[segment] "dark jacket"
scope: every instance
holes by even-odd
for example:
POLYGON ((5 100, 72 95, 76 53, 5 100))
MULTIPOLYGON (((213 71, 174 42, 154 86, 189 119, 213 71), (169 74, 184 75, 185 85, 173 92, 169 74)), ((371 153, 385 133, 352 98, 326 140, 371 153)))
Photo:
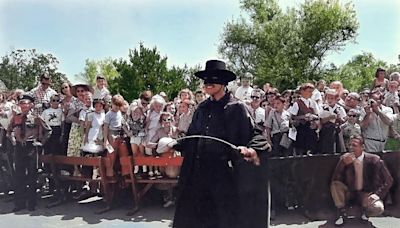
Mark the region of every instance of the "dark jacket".
MULTIPOLYGON (((386 196, 393 183, 393 179, 384 162, 379 156, 372 154, 364 152, 365 156, 363 162, 363 187, 362 191, 374 193, 378 195, 383 200, 386 196)), ((343 161, 343 156, 342 156, 333 174, 332 181, 340 181, 348 187, 350 191, 355 191, 355 170, 353 164, 346 165, 343 161)))
POLYGON ((267 196, 266 192, 267 186, 266 159, 263 159, 266 151, 269 147, 266 140, 257 129, 246 105, 232 97, 229 93, 218 101, 207 100, 201 103, 194 114, 191 124, 188 130, 188 135, 202 135, 213 136, 227 141, 237 146, 246 146, 255 149, 262 160, 259 167, 245 161, 228 146, 217 141, 206 139, 196 139, 186 140, 178 146, 184 157, 178 186, 179 190, 173 227, 177 228, 214 227, 212 228, 227 227, 266 227, 267 196), (228 162, 232 163, 231 167, 228 162))

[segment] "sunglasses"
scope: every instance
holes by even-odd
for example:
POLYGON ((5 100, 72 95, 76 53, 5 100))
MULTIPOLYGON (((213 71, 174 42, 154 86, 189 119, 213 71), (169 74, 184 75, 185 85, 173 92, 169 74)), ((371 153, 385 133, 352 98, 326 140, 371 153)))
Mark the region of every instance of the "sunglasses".
POLYGON ((170 118, 166 118, 168 119, 161 119, 165 122, 172 122, 172 119, 170 118))
POLYGON ((57 99, 53 99, 52 102, 59 102, 61 101, 57 99))
POLYGON ((358 100, 357 98, 350 96, 348 96, 349 99, 358 100))
POLYGON ((357 115, 348 115, 348 117, 357 117, 357 115))
POLYGON ((251 99, 260 99, 260 97, 258 96, 251 96, 251 99))
POLYGON ((29 100, 21 100, 17 103, 22 104, 28 104, 32 102, 29 100))

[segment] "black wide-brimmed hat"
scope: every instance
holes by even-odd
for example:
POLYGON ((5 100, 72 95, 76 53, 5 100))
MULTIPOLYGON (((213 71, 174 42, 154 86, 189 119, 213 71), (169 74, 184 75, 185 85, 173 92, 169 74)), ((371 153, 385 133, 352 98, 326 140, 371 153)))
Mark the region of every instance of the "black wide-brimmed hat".
POLYGON ((226 69, 226 65, 225 62, 218 60, 210 60, 205 63, 207 64, 206 65, 205 70, 196 72, 195 75, 196 76, 204 80, 204 84, 219 84, 226 85, 229 84, 227 83, 236 79, 236 75, 232 72, 226 69))

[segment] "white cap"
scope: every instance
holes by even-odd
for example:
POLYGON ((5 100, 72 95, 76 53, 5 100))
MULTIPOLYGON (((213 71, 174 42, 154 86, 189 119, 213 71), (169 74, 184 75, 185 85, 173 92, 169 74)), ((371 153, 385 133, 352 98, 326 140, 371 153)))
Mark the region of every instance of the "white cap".
POLYGON ((161 138, 158 142, 158 143, 157 147, 156 152, 160 154, 163 153, 165 153, 169 146, 168 144, 169 144, 175 141, 173 138, 168 137, 165 137, 161 138))
POLYGON ((325 95, 331 95, 336 96, 337 94, 336 90, 334 89, 328 89, 325 91, 325 95))

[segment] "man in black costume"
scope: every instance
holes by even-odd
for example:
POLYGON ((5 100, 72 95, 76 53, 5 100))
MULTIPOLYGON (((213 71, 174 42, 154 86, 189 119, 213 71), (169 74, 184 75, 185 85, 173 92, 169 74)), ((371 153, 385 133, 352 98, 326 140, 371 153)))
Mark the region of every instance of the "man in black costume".
POLYGON ((204 91, 211 97, 201 103, 194 114, 191 124, 186 135, 197 135, 210 136, 222 139, 239 147, 239 151, 235 151, 229 146, 218 141, 204 138, 192 139, 186 139, 174 147, 182 152, 184 157, 178 187, 178 196, 173 226, 175 228, 196 228, 249 227, 254 228, 261 227, 265 228, 269 225, 267 221, 267 187, 266 152, 271 148, 256 126, 245 104, 239 101, 226 91, 226 85, 237 78, 233 72, 227 70, 224 62, 216 60, 211 60, 206 62, 206 70, 195 73, 196 76, 204 80, 204 91))

